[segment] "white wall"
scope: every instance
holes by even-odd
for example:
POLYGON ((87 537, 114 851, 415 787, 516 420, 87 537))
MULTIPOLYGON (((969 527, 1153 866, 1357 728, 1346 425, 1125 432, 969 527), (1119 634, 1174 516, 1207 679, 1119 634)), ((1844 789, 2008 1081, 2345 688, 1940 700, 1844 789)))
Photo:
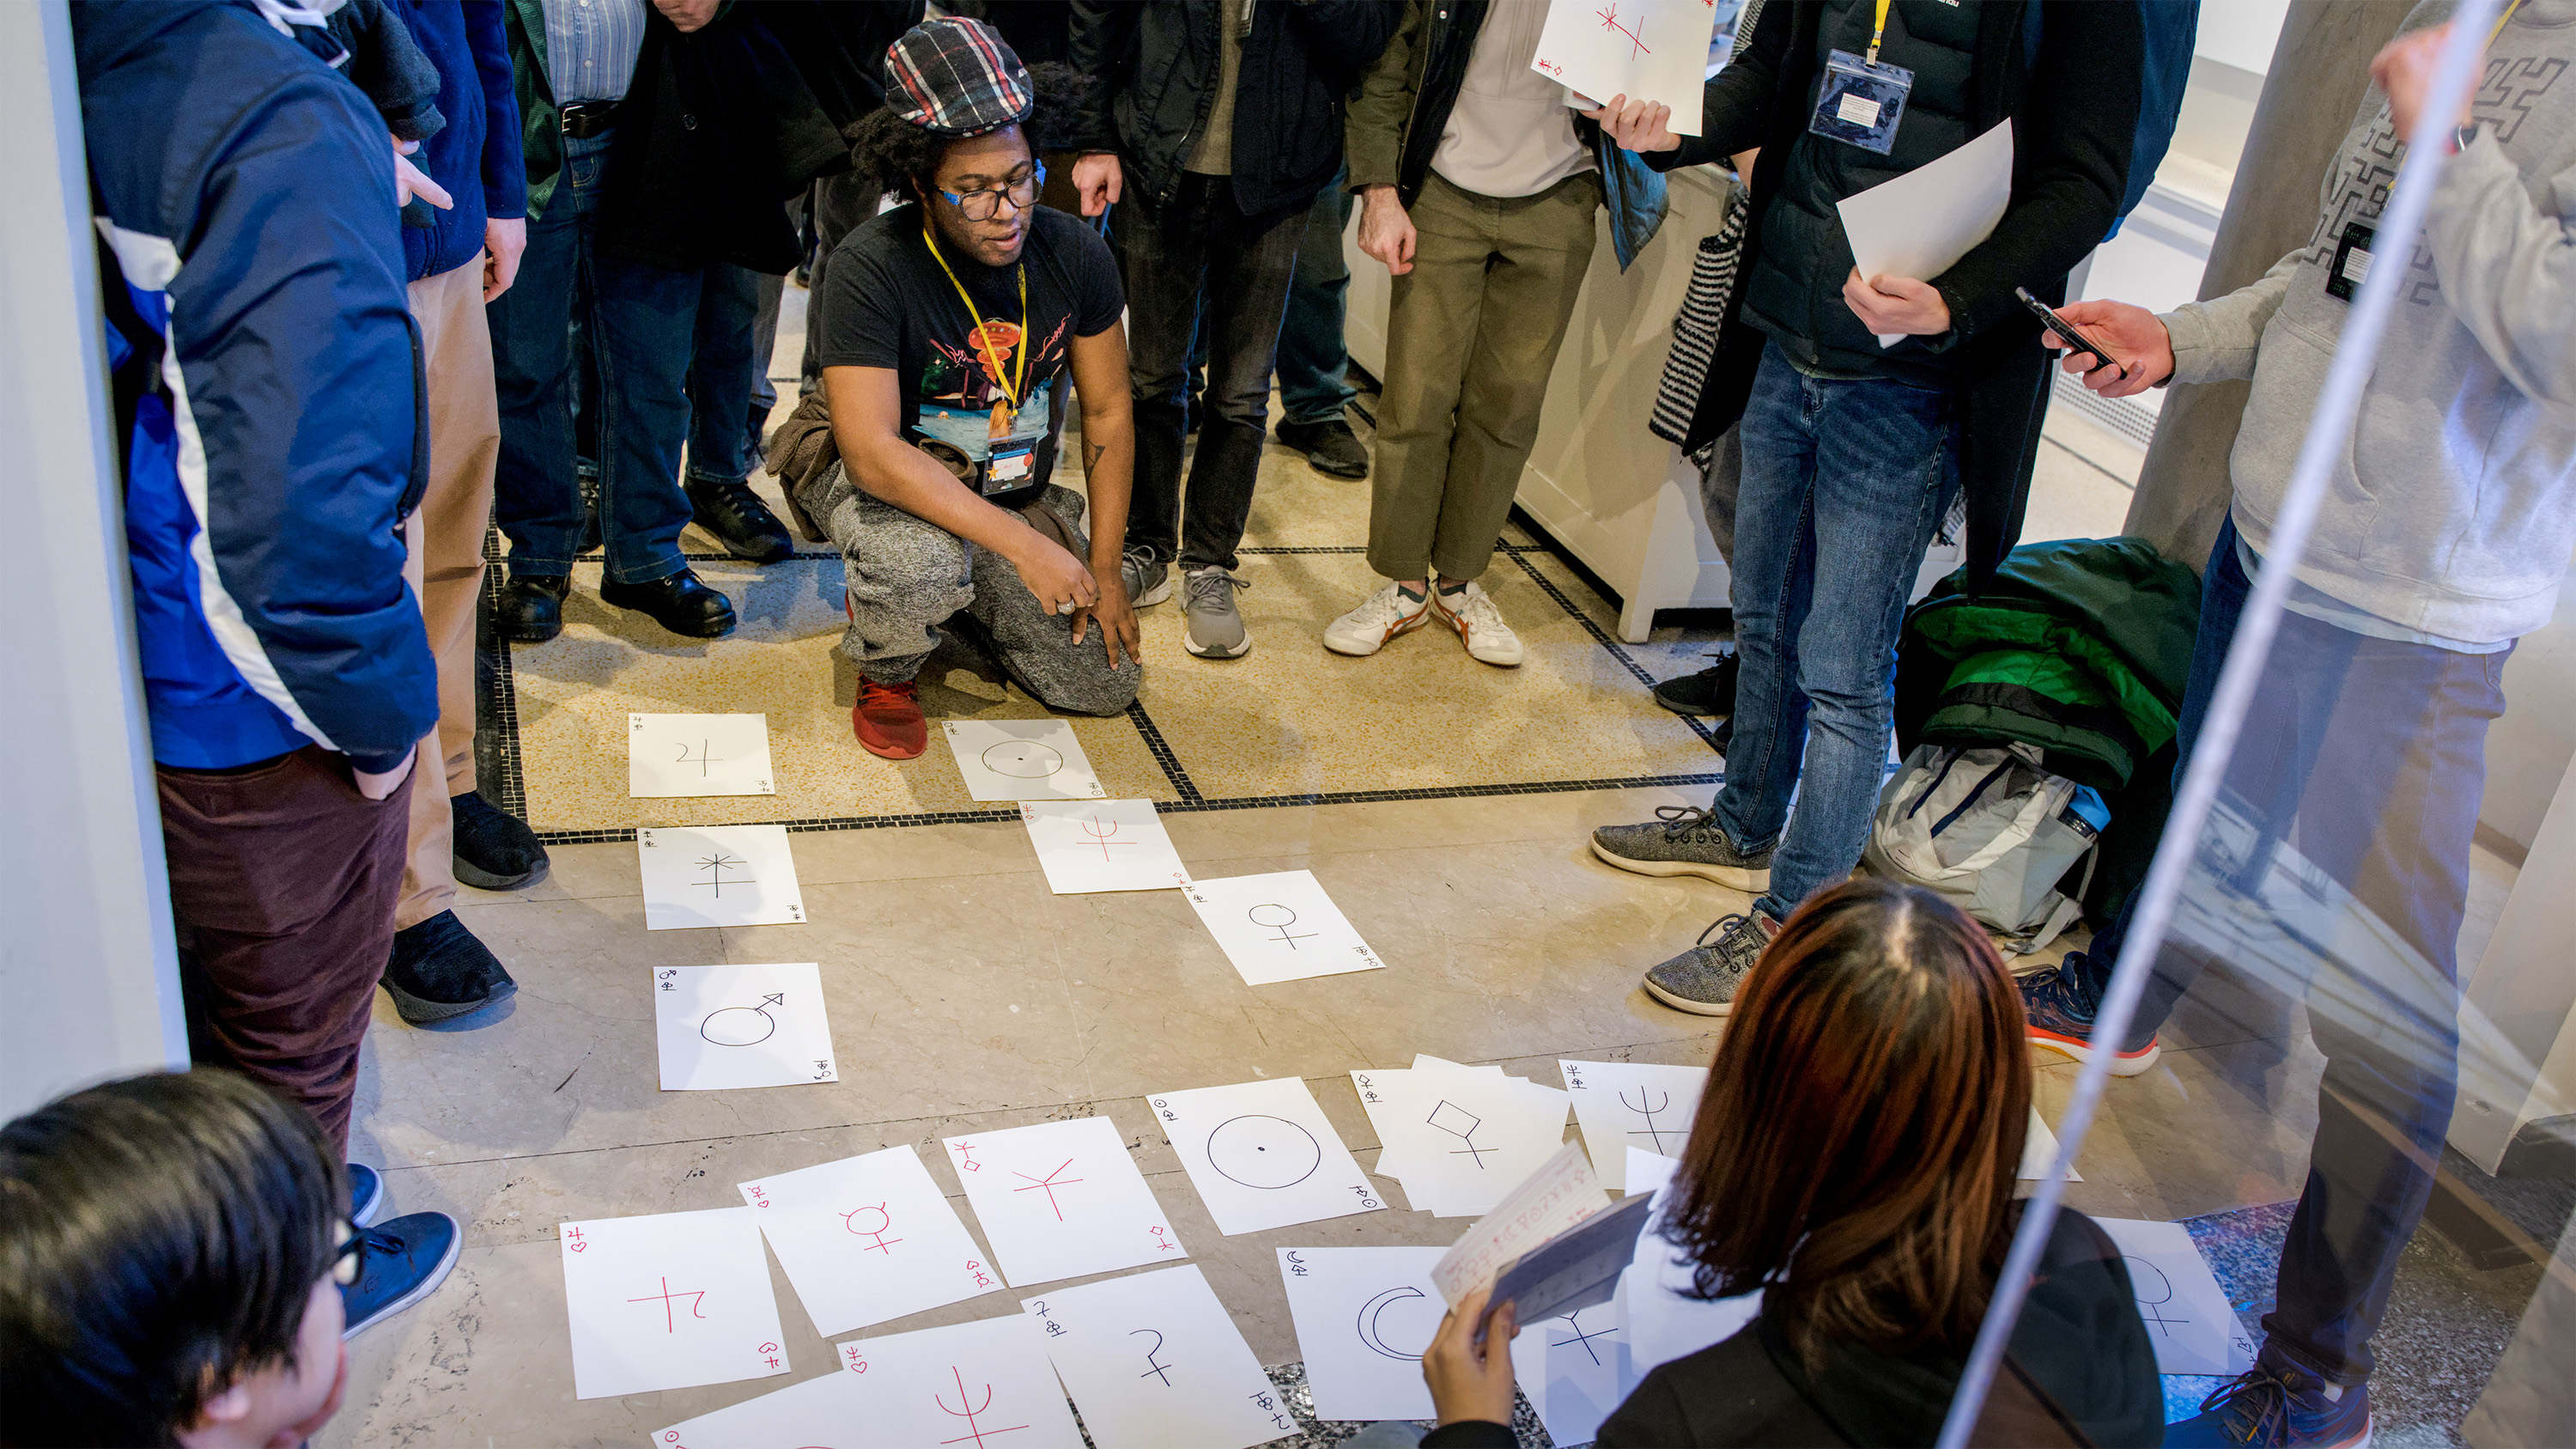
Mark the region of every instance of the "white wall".
POLYGON ((104 356, 69 24, 63 0, 13 0, 0 6, 0 136, 0 310, 0 469, 14 532, 11 621, 0 637, 0 926, 0 1118, 12 1117, 64 1090, 109 1076, 186 1061, 155 799, 143 721, 114 454, 110 451, 104 356))

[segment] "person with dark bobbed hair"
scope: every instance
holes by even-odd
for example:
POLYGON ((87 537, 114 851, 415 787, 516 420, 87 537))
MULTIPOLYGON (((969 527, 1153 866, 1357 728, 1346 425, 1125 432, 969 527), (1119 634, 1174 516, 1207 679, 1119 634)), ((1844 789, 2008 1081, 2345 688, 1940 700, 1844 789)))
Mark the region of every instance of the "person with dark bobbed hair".
POLYGON ((0 1127, 0 1446, 299 1445, 338 1409, 347 1375, 343 1339, 434 1286, 444 1267, 400 1302, 368 1303, 360 1266, 378 1236, 352 1227, 344 1171, 313 1119, 247 1077, 218 1068, 132 1077, 76 1092, 0 1127))
MULTIPOLYGON (((1819 892, 1794 913, 1748 975, 1720 1044, 1660 1229, 1695 1265, 1696 1293, 1710 1299, 1762 1292, 1758 1318, 1724 1342, 1654 1368, 1599 1428, 1600 1445, 1928 1445, 1937 1435, 2021 1216, 2013 1194, 2030 1110, 2031 1074, 2019 999, 2012 977, 1980 928, 1930 891, 1862 879, 1819 892)), ((2061 1211, 1979 1427, 1979 1443, 2155 1445, 2164 1424, 2158 1371, 2118 1247, 2080 1213, 2061 1211)), ((1511 1304, 1504 1305, 1479 1343, 1485 1294, 1459 1302, 1423 1359, 1440 1424, 1421 1444, 1449 1449, 1512 1444, 1511 1304)))

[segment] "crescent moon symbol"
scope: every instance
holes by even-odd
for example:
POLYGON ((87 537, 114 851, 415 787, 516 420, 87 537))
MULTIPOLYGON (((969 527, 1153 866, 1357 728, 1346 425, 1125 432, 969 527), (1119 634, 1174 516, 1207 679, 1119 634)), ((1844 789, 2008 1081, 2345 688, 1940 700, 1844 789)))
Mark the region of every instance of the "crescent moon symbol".
POLYGON ((1359 1311, 1356 1326, 1359 1337, 1370 1349, 1389 1358, 1417 1362, 1422 1358, 1420 1353, 1404 1353, 1389 1347, 1379 1338, 1377 1320, 1386 1307, 1401 1299, 1426 1297, 1420 1289, 1408 1285, 1382 1292, 1369 1300, 1359 1311))

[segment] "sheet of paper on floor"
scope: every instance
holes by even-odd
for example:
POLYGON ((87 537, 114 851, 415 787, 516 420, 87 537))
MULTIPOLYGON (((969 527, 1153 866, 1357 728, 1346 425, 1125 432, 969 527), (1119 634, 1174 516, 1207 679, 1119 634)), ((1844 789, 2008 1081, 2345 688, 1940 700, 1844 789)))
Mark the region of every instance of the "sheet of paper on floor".
POLYGON ((1622 1305, 1616 1300, 1520 1325, 1510 1349, 1516 1381, 1556 1445, 1582 1445, 1595 1440, 1601 1423, 1626 1395, 1621 1383, 1642 1379, 1643 1370, 1630 1364, 1622 1305))
POLYGON ((820 1336, 831 1337, 1001 1289, 1002 1282, 910 1144, 772 1175, 738 1185, 820 1336))
POLYGON ((845 1376, 861 1384, 860 1411, 841 1428, 842 1439, 778 1441, 783 1445, 991 1445, 995 1449, 1087 1449, 1049 1358, 1038 1323, 1022 1312, 900 1334, 854 1340, 837 1345, 845 1376))
MULTIPOLYGON (((1932 161, 1838 201, 1837 211, 1862 277, 1886 275, 1926 281, 1946 271, 1994 232, 2009 204, 2014 164, 2013 122, 2008 117, 1979 136, 1932 161)), ((1902 339, 1902 334, 1876 334, 1883 349, 1902 339)))
POLYGON ((1403 1183, 1409 1206, 1442 1217, 1481 1216, 1563 1146, 1568 1093, 1494 1071, 1449 1067, 1352 1072, 1354 1084, 1384 1147, 1376 1170, 1403 1183))
POLYGON ((652 973, 661 1087, 667 1091, 771 1087, 838 1081, 836 1060, 816 963, 786 963, 654 968, 652 973))
POLYGON ((1053 894, 1071 894, 1168 889, 1188 886, 1189 878, 1150 800, 1104 800, 1096 801, 1025 801, 1020 806, 1023 821, 1053 894))
POLYGON ((1301 1078, 1287 1078, 1150 1095, 1147 1101, 1222 1233, 1235 1235, 1380 1209, 1384 1205, 1301 1078))
POLYGON ((636 833, 647 930, 803 923, 805 917, 786 827, 778 825, 643 828, 636 833))
MULTIPOLYGON (((2044 1175, 2059 1149, 2058 1139, 2033 1105, 2031 1110, 2025 1140, 2025 1149, 2016 1172, 2017 1180, 2038 1180, 2044 1175)), ((2081 1183, 2082 1178, 2070 1164, 2061 1180, 2081 1183)))
POLYGON ((653 1437, 656 1449, 778 1449, 782 1446, 827 1446, 839 1443, 859 1420, 865 1395, 860 1380, 837 1371, 673 1425, 653 1437))
POLYGON ((1708 1074, 1706 1067, 1560 1060, 1559 1064, 1574 1111, 1603 1187, 1614 1194, 1625 1194, 1625 1149, 1634 1145, 1664 1156, 1677 1154, 1688 1136, 1708 1074))
POLYGON ((2122 1251, 2143 1322, 2154 1348, 2160 1373, 2233 1377, 2252 1369, 2257 1348, 2187 1229, 2177 1222, 2093 1218, 2122 1251))
POLYGON ((775 795, 765 714, 672 714, 630 713, 629 798, 652 798, 775 795))
POLYGON ((1308 870, 1192 882, 1182 893, 1247 984, 1256 985, 1382 968, 1384 964, 1363 940, 1308 870))
POLYGON ((1567 86, 1588 110, 1619 96, 1664 103, 1672 109, 1669 127, 1679 135, 1699 135, 1706 69, 1713 36, 1715 8, 1708 0, 1552 0, 1530 68, 1567 86))
POLYGON ((751 1209, 734 1208, 561 1223, 558 1228, 577 1398, 593 1399, 781 1375, 790 1371, 758 1226, 751 1209))
POLYGON ((1168 1446, 1172 1449, 1247 1449, 1296 1431, 1296 1420, 1197 1265, 1184 1265, 1096 1282, 1023 1300, 1023 1310, 1042 1326, 1047 1351, 1096 1444, 1122 1446, 1168 1446))
MULTIPOLYGON (((1498 1080, 1506 1075, 1498 1064, 1471 1066, 1417 1051, 1412 1060, 1411 1069, 1417 1071, 1434 1070, 1471 1071, 1498 1080)), ((1374 1169, 1377 1174, 1392 1178, 1403 1186, 1407 1154, 1401 1149, 1390 1150, 1381 1134, 1381 1148, 1374 1169)), ((1427 1185, 1424 1189, 1406 1187, 1407 1205, 1414 1210, 1430 1210, 1435 1206, 1429 1199, 1427 1185)), ((1435 1216, 1474 1216, 1474 1211, 1460 1210, 1449 1212, 1436 1212, 1435 1216)))
POLYGON ((1680 1167, 1678 1158, 1652 1153, 1631 1145, 1624 1153, 1624 1194, 1632 1196, 1640 1192, 1653 1192, 1663 1187, 1680 1167))
POLYGON ((1433 1407, 1420 1362, 1447 1309, 1430 1273, 1445 1250, 1438 1247, 1370 1246, 1278 1249, 1278 1261, 1317 1419, 1331 1421, 1419 1420, 1433 1417, 1433 1407))
POLYGON ((1493 1283, 1501 1271, 1605 1207, 1601 1186, 1581 1143, 1562 1142, 1559 1149, 1508 1191, 1499 1203, 1447 1249, 1433 1276, 1448 1304, 1454 1306, 1472 1292, 1493 1283))
POLYGON ((1620 1384, 1621 1396, 1634 1390, 1635 1380, 1653 1367, 1724 1341, 1753 1321, 1759 1311, 1759 1292, 1711 1301, 1694 1297, 1694 1261, 1659 1233, 1660 1221, 1669 1210, 1674 1187, 1669 1182, 1656 1189, 1655 1217, 1639 1235, 1636 1260, 1624 1274, 1615 1300, 1621 1307, 1633 1375, 1620 1384))
POLYGON ((944 720, 943 733, 972 799, 980 801, 1096 800, 1105 793, 1069 722, 1058 717, 1038 720, 944 720))
POLYGON ((1188 1256, 1114 1124, 1107 1117, 1095 1116, 944 1139, 943 1144, 1007 1284, 1018 1288, 1157 1262, 1177 1262, 1188 1256))

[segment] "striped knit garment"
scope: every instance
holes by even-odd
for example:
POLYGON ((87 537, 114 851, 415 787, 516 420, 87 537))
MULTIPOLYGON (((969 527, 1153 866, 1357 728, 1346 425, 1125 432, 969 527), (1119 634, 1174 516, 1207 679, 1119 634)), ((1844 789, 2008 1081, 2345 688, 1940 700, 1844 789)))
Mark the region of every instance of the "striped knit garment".
MULTIPOLYGON (((1650 420, 1650 432, 1678 445, 1685 440, 1700 397, 1735 282, 1749 216, 1747 193, 1741 183, 1732 189, 1719 230, 1700 241, 1684 303, 1673 325, 1671 345, 1650 420)), ((1746 0, 1736 20, 1731 58, 1740 56, 1753 34, 1764 0, 1746 0)))

